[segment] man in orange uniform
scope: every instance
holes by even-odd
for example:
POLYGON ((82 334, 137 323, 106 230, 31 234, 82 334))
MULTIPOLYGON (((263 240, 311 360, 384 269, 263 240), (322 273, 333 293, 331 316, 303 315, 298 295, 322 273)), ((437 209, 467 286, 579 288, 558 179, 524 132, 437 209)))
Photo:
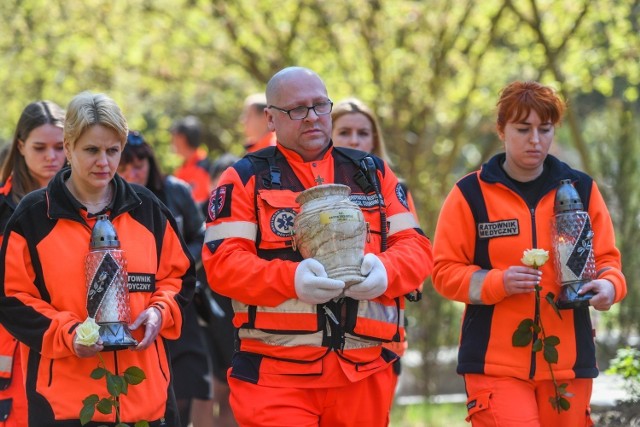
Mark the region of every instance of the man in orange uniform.
POLYGON ((237 349, 228 376, 231 389, 230 402, 240 426, 388 426, 393 387, 392 365, 398 355, 382 347, 382 341, 402 340, 404 295, 417 289, 430 273, 433 263, 430 244, 397 191, 398 180, 386 163, 374 156, 364 159, 370 179, 366 179, 358 160, 369 155, 363 152, 333 147, 330 137, 332 104, 323 81, 312 70, 292 66, 276 73, 268 83, 266 93, 268 106, 265 112, 270 128, 276 132, 277 145, 246 156, 223 174, 211 200, 203 256, 208 281, 216 291, 233 299, 235 313, 234 322, 238 335, 237 349), (303 259, 299 252, 292 249, 291 227, 298 207, 295 198, 302 191, 321 183, 341 183, 351 187, 351 200, 359 205, 371 229, 361 270, 365 280, 346 289, 343 281, 328 278, 324 267, 314 258, 303 259))
POLYGON ((172 144, 177 154, 184 158, 184 164, 174 171, 174 176, 186 182, 190 185, 192 192, 192 196, 197 203, 201 204, 207 201, 209 197, 210 179, 209 171, 210 167, 210 162, 208 158, 207 153, 201 146, 201 128, 200 121, 194 116, 187 116, 174 124, 171 128, 172 144))
POLYGON ((276 138, 275 134, 269 127, 264 111, 267 106, 265 93, 257 93, 248 96, 245 100, 241 116, 245 137, 245 142, 244 146, 247 153, 251 153, 267 147, 276 145, 276 138))

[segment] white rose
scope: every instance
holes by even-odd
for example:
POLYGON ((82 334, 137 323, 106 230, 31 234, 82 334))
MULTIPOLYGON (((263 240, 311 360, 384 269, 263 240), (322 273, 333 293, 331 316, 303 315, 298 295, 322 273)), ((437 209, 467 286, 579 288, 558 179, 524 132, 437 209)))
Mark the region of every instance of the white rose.
POLYGON ((537 269, 538 268, 545 264, 549 257, 549 253, 547 250, 535 248, 536 249, 528 249, 523 252, 523 258, 521 259, 522 263, 526 265, 537 269))
POLYGON ((76 331, 76 335, 77 343, 87 346, 90 346, 96 343, 99 339, 99 330, 100 328, 93 318, 89 317, 81 324, 77 327, 76 331))

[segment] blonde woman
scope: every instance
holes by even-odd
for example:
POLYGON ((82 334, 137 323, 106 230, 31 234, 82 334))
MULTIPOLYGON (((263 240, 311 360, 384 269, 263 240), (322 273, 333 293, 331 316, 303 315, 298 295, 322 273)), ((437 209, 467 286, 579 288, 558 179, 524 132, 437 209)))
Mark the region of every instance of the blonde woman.
POLYGON ((106 398, 107 392, 104 381, 92 380, 90 374, 99 364, 113 373, 121 374, 132 365, 141 368, 147 377, 140 384, 129 386, 127 395, 119 397, 119 409, 106 415, 96 410, 90 425, 116 426, 116 419, 131 425, 140 420, 149 421, 152 426, 178 426, 179 422, 172 393, 171 376, 165 339, 175 339, 180 335, 184 308, 191 298, 194 287, 193 263, 178 232, 176 223, 169 211, 144 187, 130 185, 116 174, 122 150, 127 139, 128 125, 120 109, 107 95, 84 92, 74 97, 68 106, 64 130, 64 152, 71 167, 57 173, 46 187, 24 196, 8 223, 0 255, 5 261, 0 267, 0 274, 4 285, 0 291, 0 321, 21 343, 24 353, 29 427, 57 426, 64 427, 78 426, 84 399, 93 394, 106 398), (89 346, 78 343, 76 329, 87 318, 85 274, 84 270, 91 230, 99 214, 107 214, 114 227, 126 257, 128 274, 149 286, 137 286, 130 292, 131 330, 138 343, 134 348, 98 353, 104 350, 101 340, 89 346))

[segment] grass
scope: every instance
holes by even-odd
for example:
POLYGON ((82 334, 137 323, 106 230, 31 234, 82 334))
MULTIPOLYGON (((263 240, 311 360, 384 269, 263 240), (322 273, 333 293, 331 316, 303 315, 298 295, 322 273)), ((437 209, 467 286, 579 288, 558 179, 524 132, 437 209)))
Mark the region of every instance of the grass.
POLYGON ((466 413, 466 409, 464 403, 433 403, 426 402, 417 404, 403 405, 395 404, 392 409, 390 427, 468 427, 471 425, 465 421, 466 413))

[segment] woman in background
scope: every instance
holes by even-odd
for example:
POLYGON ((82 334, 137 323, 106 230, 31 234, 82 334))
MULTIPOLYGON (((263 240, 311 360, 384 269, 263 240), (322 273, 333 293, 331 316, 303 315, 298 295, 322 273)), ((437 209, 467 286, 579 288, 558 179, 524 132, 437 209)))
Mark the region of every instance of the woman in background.
MULTIPOLYGON (((63 167, 65 160, 63 141, 64 109, 49 101, 36 101, 26 106, 18 121, 12 143, 8 145, 0 176, 1 187, 0 192, 0 243, 4 234, 4 229, 10 217, 25 194, 47 185, 50 179, 63 167)), ((24 387, 20 354, 20 348, 16 339, 8 333, 4 327, 0 326, 0 367, 0 427, 17 427, 26 421, 27 415, 26 397, 24 387)))
POLYGON ((333 108, 331 113, 333 124, 332 139, 335 146, 356 149, 373 154, 379 157, 389 164, 391 164, 387 154, 384 139, 376 116, 370 108, 357 98, 349 98, 337 103, 333 108))
MULTIPOLYGON (((331 113, 333 124, 332 136, 333 144, 337 147, 345 147, 367 152, 383 159, 387 164, 392 165, 387 153, 385 143, 377 117, 370 108, 357 98, 349 98, 337 103, 333 108, 331 113)), ((402 179, 398 176, 400 185, 398 191, 403 191, 409 208, 418 222, 418 218, 413 199, 402 179)), ((400 356, 404 355, 408 346, 405 336, 402 341, 386 343, 383 345, 400 356)), ((395 379, 394 388, 396 388, 398 379, 402 367, 400 358, 394 364, 395 379)), ((415 295, 411 298, 420 298, 415 295)))
MULTIPOLYGON (((201 264, 201 253, 204 237, 204 219, 199 208, 191 195, 191 189, 187 183, 171 175, 163 175, 154 154, 153 148, 146 142, 140 132, 129 131, 126 144, 123 149, 118 168, 118 172, 127 182, 144 186, 153 192, 169 209, 176 220, 179 230, 197 266, 201 264)), ((194 304, 189 304, 186 308, 185 321, 180 338, 168 342, 174 376, 174 389, 183 427, 187 427, 193 418, 194 427, 213 426, 213 410, 206 409, 212 407, 212 382, 207 349, 198 321, 194 304)))

